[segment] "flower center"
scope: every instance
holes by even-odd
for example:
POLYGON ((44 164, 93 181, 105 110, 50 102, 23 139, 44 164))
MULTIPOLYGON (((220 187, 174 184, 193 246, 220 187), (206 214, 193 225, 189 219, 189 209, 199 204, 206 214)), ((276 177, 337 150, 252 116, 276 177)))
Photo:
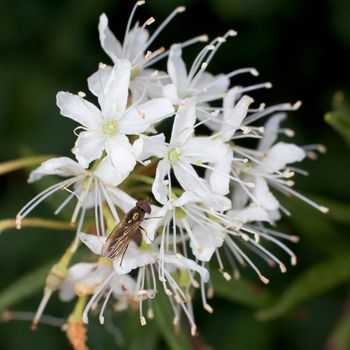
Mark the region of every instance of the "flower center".
POLYGON ((105 122, 103 125, 103 132, 108 135, 110 135, 115 134, 118 130, 118 124, 117 120, 110 120, 112 121, 105 122))
POLYGON ((175 162, 179 160, 180 158, 180 150, 177 148, 173 148, 169 150, 168 154, 168 158, 170 162, 175 162))
POLYGON ((176 207, 175 210, 175 212, 176 218, 181 219, 179 220, 186 218, 187 215, 185 211, 180 207, 176 207))
POLYGON ((138 66, 135 66, 131 69, 130 78, 132 80, 134 79, 140 74, 141 70, 138 66))

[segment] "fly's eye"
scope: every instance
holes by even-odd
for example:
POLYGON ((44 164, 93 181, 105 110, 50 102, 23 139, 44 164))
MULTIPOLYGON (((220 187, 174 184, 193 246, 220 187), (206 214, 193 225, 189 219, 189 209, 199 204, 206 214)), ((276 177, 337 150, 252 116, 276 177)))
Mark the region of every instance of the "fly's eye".
POLYGON ((133 216, 133 220, 137 220, 139 217, 139 213, 134 213, 133 216))

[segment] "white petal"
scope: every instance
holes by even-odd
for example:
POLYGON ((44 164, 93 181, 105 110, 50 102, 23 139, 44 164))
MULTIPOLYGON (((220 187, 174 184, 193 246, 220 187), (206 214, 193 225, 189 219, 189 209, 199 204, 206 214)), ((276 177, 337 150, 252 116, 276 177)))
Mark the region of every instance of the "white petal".
POLYGON ((231 113, 232 108, 235 106, 237 100, 240 96, 239 90, 240 92, 241 88, 242 87, 235 86, 234 87, 228 90, 223 100, 223 109, 224 107, 223 115, 223 119, 226 120, 227 120, 231 113))
POLYGON ((215 170, 210 172, 209 180, 212 188, 215 193, 223 195, 229 193, 230 178, 228 176, 231 170, 232 156, 232 151, 228 150, 225 156, 219 159, 219 160, 214 166, 215 170))
POLYGON ((173 84, 168 84, 164 86, 162 90, 164 97, 165 97, 171 100, 171 102, 175 105, 180 103, 181 101, 181 100, 178 96, 176 86, 173 84))
POLYGON ((103 114, 104 120, 109 120, 117 117, 125 111, 127 104, 128 96, 129 90, 128 92, 130 77, 131 65, 128 60, 122 59, 124 60, 118 60, 113 68, 110 72, 110 74, 102 92, 98 97, 101 107, 103 114))
POLYGON ((180 144, 184 143, 187 139, 193 132, 193 127, 195 123, 196 119, 195 106, 196 102, 194 98, 188 99, 183 102, 179 107, 178 111, 174 119, 171 136, 170 143, 173 144, 180 144))
POLYGON ((103 13, 100 17, 99 25, 98 26, 99 34, 101 45, 105 52, 109 55, 113 62, 116 62, 117 58, 121 58, 122 51, 121 46, 119 42, 110 30, 108 26, 108 20, 107 16, 103 13))
POLYGON ((264 208, 268 210, 277 210, 280 206, 278 201, 277 200, 270 191, 268 186, 266 180, 260 177, 257 177, 255 182, 255 186, 253 192, 253 194, 256 199, 260 205, 264 208))
POLYGON ((162 224, 169 209, 169 207, 168 206, 164 206, 160 207, 151 205, 152 211, 149 217, 142 223, 142 227, 143 227, 147 234, 143 234, 143 238, 148 244, 153 242, 155 238, 156 232, 156 231, 160 225, 161 224, 162 224))
POLYGON ((168 173, 170 169, 169 162, 165 159, 161 159, 158 163, 156 171, 156 175, 152 186, 152 192, 154 196, 158 202, 163 204, 167 202, 168 190, 168 186, 164 184, 164 179, 168 173))
POLYGON ((180 197, 176 199, 171 201, 171 204, 176 207, 180 207, 183 206, 188 203, 193 202, 197 202, 201 200, 201 198, 193 192, 191 191, 184 191, 180 197))
POLYGON ((102 249, 103 246, 106 240, 106 238, 104 237, 98 237, 95 235, 87 234, 83 232, 80 232, 79 235, 80 240, 93 252, 98 255, 101 255, 102 249))
POLYGON ((133 278, 128 275, 123 275, 118 277, 119 278, 114 281, 112 288, 114 297, 117 298, 122 295, 134 295, 136 290, 136 282, 133 278))
POLYGON ((204 162, 216 163, 217 162, 227 155, 227 146, 220 140, 214 140, 209 137, 190 137, 181 148, 181 154, 191 161, 194 164, 204 162))
POLYGON ((174 112, 174 108, 169 100, 165 98, 155 98, 145 103, 135 107, 130 108, 122 117, 119 121, 119 132, 126 134, 135 134, 146 131, 151 125, 164 119, 171 116, 174 112))
POLYGON ((102 122, 102 116, 100 110, 94 105, 83 98, 77 95, 72 94, 68 92, 61 91, 57 93, 56 98, 57 105, 60 109, 60 113, 64 116, 74 120, 87 128, 92 129, 98 129, 102 122))
POLYGON ((159 158, 163 158, 166 152, 167 147, 165 141, 165 135, 162 133, 154 136, 149 136, 151 137, 141 135, 133 144, 133 146, 137 160, 142 161, 151 157, 151 156, 155 156, 159 158))
POLYGON ((179 90, 187 86, 187 72, 185 64, 181 57, 182 53, 181 46, 177 44, 173 44, 170 49, 169 56, 167 63, 167 67, 168 73, 172 81, 176 86, 179 90))
POLYGON ((34 182, 40 179, 44 176, 48 175, 71 176, 76 176, 82 174, 86 171, 83 167, 76 162, 69 158, 65 157, 61 157, 57 158, 53 158, 46 161, 41 164, 38 168, 31 172, 28 181, 30 183, 34 182))
POLYGON ((284 168, 287 164, 297 162, 303 160, 305 156, 305 151, 299 147, 293 144, 289 144, 280 142, 272 146, 265 159, 264 158, 261 165, 267 172, 271 173, 284 168))
POLYGON ((145 266, 151 264, 155 263, 155 258, 151 252, 147 251, 143 251, 139 249, 134 242, 131 242, 125 254, 124 258, 121 263, 121 256, 118 256, 113 262, 113 266, 116 272, 121 275, 126 274, 139 267, 145 266))
POLYGON ((135 206, 136 200, 136 199, 132 197, 125 192, 121 190, 118 188, 109 188, 108 190, 112 195, 112 200, 115 205, 119 207, 122 211, 126 213, 127 212, 135 206))
POLYGON ((222 246, 224 239, 224 234, 218 230, 212 231, 214 230, 205 229, 203 226, 197 225, 193 228, 192 232, 195 239, 191 239, 190 244, 193 253, 196 258, 202 261, 210 261, 213 254, 217 248, 222 246))
POLYGON ((236 129, 242 125, 242 120, 246 117, 250 104, 254 101, 250 96, 244 95, 238 102, 234 108, 229 112, 224 113, 224 121, 228 124, 232 125, 231 129, 228 125, 223 125, 222 132, 223 132, 221 137, 225 141, 229 141, 235 133, 236 129))
POLYGON ((125 52, 124 57, 128 58, 134 65, 142 64, 144 61, 144 52, 149 35, 148 31, 140 27, 135 25, 130 31, 123 45, 125 49, 126 48, 125 52))
POLYGON ((100 179, 106 186, 109 186, 114 187, 120 184, 127 176, 127 174, 121 174, 113 165, 110 159, 110 157, 106 156, 101 162, 98 166, 94 173, 94 175, 100 179))
POLYGON ((221 74, 214 76, 210 73, 204 72, 198 81, 195 85, 195 88, 203 92, 198 95, 198 102, 202 102, 209 101, 217 99, 222 96, 223 97, 227 90, 230 82, 226 75, 221 74))
POLYGON ((99 66, 98 70, 94 73, 87 79, 88 83, 89 90, 96 96, 98 96, 102 94, 107 84, 108 80, 110 77, 113 67, 105 65, 106 66, 99 66))
POLYGON ((89 163, 94 160, 99 159, 102 155, 104 147, 105 139, 103 135, 96 132, 88 131, 80 132, 75 144, 75 147, 71 150, 76 157, 79 163, 84 167, 88 167, 89 163))
POLYGON ((269 118, 267 122, 264 127, 264 135, 262 139, 260 141, 258 146, 258 150, 265 152, 267 152, 277 139, 278 135, 278 131, 280 123, 286 119, 286 114, 284 113, 278 113, 269 118))
POLYGON ((178 181, 183 189, 197 193, 201 190, 204 191, 208 189, 205 181, 201 178, 199 176, 192 166, 193 165, 181 160, 175 163, 174 163, 172 167, 174 171, 175 176, 178 181))
POLYGON ((270 221, 267 211, 260 207, 257 207, 252 206, 248 207, 243 209, 244 210, 230 211, 225 214, 227 215, 232 218, 232 219, 244 224, 245 223, 253 221, 270 221))
POLYGON ((209 273, 207 269, 199 265, 194 261, 190 259, 188 259, 183 256, 179 254, 175 255, 165 255, 164 257, 164 261, 165 263, 173 265, 180 269, 183 269, 197 272, 200 274, 201 278, 204 282, 207 282, 209 278, 209 273))
POLYGON ((175 176, 184 190, 194 192, 207 206, 213 209, 220 211, 227 210, 231 208, 231 201, 227 198, 221 195, 214 193, 210 190, 208 185, 206 181, 198 176, 198 175, 191 165, 182 161, 178 161, 177 163, 173 164, 173 168, 175 176))
POLYGON ((119 172, 119 176, 122 177, 128 176, 128 175, 134 168, 136 164, 136 161, 133 148, 128 139, 127 136, 119 134, 119 135, 108 137, 106 144, 106 151, 109 156, 116 171, 119 172))

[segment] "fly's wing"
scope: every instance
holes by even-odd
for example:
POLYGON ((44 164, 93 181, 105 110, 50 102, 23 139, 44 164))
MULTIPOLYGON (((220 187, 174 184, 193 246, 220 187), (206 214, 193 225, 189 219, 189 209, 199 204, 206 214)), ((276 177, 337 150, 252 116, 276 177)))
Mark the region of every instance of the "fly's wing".
POLYGON ((103 248, 102 253, 103 255, 112 260, 119 256, 122 256, 121 263, 130 242, 134 237, 136 232, 139 230, 140 222, 136 221, 126 225, 125 220, 122 220, 108 238, 103 248))

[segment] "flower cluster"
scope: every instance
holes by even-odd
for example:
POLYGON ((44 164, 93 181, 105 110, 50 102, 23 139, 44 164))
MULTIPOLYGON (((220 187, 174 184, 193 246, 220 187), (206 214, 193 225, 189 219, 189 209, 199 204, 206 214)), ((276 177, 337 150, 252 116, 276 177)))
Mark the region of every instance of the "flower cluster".
POLYGON ((143 1, 137 1, 128 22, 123 41, 118 41, 109 28, 106 14, 101 15, 98 28, 101 46, 110 59, 109 64, 99 64, 98 70, 87 79, 89 92, 95 97, 96 103, 91 103, 85 93, 74 94, 62 91, 57 94, 57 102, 61 115, 74 120, 78 125, 75 131, 77 138, 72 151, 75 159, 60 157, 46 161, 30 174, 29 183, 48 175, 57 175, 65 179, 43 191, 22 208, 17 216, 17 226, 40 203, 59 190, 65 189, 67 196, 54 213, 71 209, 71 223, 76 224, 76 237, 67 254, 72 257, 82 241, 95 255, 95 262, 80 262, 71 266, 66 254, 48 278, 44 297, 33 323, 37 323, 51 293, 57 291, 64 302, 77 297, 90 297, 82 313, 82 321, 87 324, 90 311, 99 308, 99 319, 103 324, 105 308, 111 296, 116 301, 115 310, 122 310, 132 305, 138 305, 141 325, 153 316, 152 300, 162 291, 167 295, 174 313, 174 325, 185 315, 191 325, 192 335, 197 331, 191 302, 198 288, 205 311, 213 311, 207 300, 215 287, 210 280, 210 268, 218 268, 225 279, 240 278, 240 267, 250 266, 265 285, 270 281, 261 272, 259 259, 271 266, 278 266, 283 274, 287 268, 279 253, 286 253, 292 266, 296 264, 296 256, 284 242, 296 242, 299 238, 276 231, 273 227, 283 213, 290 214, 276 196, 276 192, 296 196, 325 213, 327 209, 309 200, 293 189, 295 173, 306 173, 291 165, 323 149, 317 145, 300 147, 292 143, 278 141, 279 134, 292 138, 292 130, 281 127, 286 112, 298 109, 300 102, 266 106, 262 104, 255 107, 253 98, 247 94, 254 90, 271 87, 270 82, 245 87, 234 85, 235 77, 240 74, 259 75, 255 68, 245 68, 217 75, 208 72, 209 65, 220 46, 229 38, 237 34, 233 30, 204 44, 190 67, 182 60, 182 51, 186 46, 207 42, 206 34, 172 46, 167 50, 162 47, 151 51, 150 47, 158 35, 176 14, 184 11, 183 7, 176 8, 150 36, 147 28, 155 21, 152 17, 142 24, 133 24, 133 15, 143 1), (126 221, 138 201, 146 202, 146 197, 152 203, 139 220, 133 225, 126 221), (107 254, 106 246, 113 238, 116 242, 125 234, 123 253, 107 254), (155 64, 163 58, 167 63, 167 72, 155 70, 155 64), (171 134, 162 133, 171 126, 171 134))

